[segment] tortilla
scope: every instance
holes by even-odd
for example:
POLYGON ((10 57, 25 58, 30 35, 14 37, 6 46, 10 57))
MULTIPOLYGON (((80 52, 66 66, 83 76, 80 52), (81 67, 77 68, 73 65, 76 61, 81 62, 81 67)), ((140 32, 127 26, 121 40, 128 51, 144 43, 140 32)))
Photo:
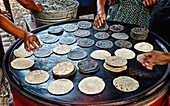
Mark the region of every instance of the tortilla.
POLYGON ((13 53, 16 57, 25 58, 30 56, 34 53, 32 51, 28 52, 25 48, 20 48, 22 47, 19 48, 14 50, 13 53))
POLYGON ((144 54, 139 54, 139 56, 138 54, 136 58, 137 60, 138 61, 141 63, 142 63, 142 56, 143 58, 144 54))
POLYGON ((43 70, 34 70, 30 72, 25 76, 25 80, 27 83, 34 84, 40 84, 46 82, 50 77, 48 73, 49 72, 47 72, 43 70))
POLYGON ((78 30, 78 26, 74 24, 65 24, 63 28, 66 32, 72 32, 78 30))
POLYGON ((66 54, 70 52, 71 50, 70 46, 68 45, 60 45, 52 50, 54 51, 53 52, 57 54, 66 54))
POLYGON ((125 58, 117 56, 109 56, 105 59, 105 63, 108 65, 116 67, 120 67, 126 65, 127 64, 127 60, 125 58))
POLYGON ((86 30, 78 30, 74 32, 74 35, 78 37, 86 37, 90 36, 90 31, 86 30))
POLYGON ((67 57, 72 60, 80 60, 86 57, 87 57, 88 53, 87 55, 87 52, 81 49, 76 49, 72 51, 67 54, 67 57))
POLYGON ((104 60, 109 56, 111 56, 111 53, 105 50, 96 50, 94 51, 89 55, 94 59, 103 60, 104 60))
POLYGON ((131 48, 132 47, 132 43, 128 41, 122 40, 117 40, 114 42, 116 46, 123 48, 131 48))
POLYGON ((97 32, 94 36, 95 38, 103 40, 104 39, 106 39, 110 37, 109 33, 105 32, 97 32))
POLYGON ((120 39, 125 40, 129 38, 129 36, 125 33, 113 33, 111 36, 116 39, 120 39))
POLYGON ((113 53, 117 56, 124 57, 124 58, 129 59, 133 59, 135 56, 136 55, 132 50, 124 48, 120 48, 122 49, 118 49, 113 53))
POLYGON ((70 45, 76 42, 78 40, 74 37, 62 37, 59 41, 59 43, 64 44, 70 45))
POLYGON ((52 82, 48 85, 48 90, 51 94, 60 95, 66 94, 71 91, 74 87, 73 82, 71 80, 67 79, 58 79, 52 82))
POLYGON ((53 74, 58 77, 68 77, 68 76, 73 74, 75 67, 73 63, 69 62, 63 62, 59 63, 55 66, 53 68, 53 74))
POLYGON ((41 41, 44 43, 50 44, 53 43, 57 42, 59 39, 57 36, 50 34, 42 34, 44 35, 40 36, 41 41))
POLYGON ((64 30, 63 29, 62 27, 58 26, 52 26, 48 28, 48 33, 53 34, 58 34, 56 35, 61 34, 62 34, 64 30))
POLYGON ((27 69, 33 66, 34 65, 34 61, 29 58, 17 58, 15 59, 11 62, 11 66, 15 69, 27 69))
POLYGON ((90 58, 85 58, 87 59, 81 60, 78 64, 78 65, 80 72, 87 74, 88 73, 93 73, 99 70, 99 68, 98 63, 94 60, 90 58))
POLYGON ((97 41, 95 45, 96 45, 96 47, 103 49, 108 49, 112 48, 114 44, 113 43, 112 41, 108 40, 99 40, 101 41, 97 41))
POLYGON ((96 76, 91 76, 93 77, 87 77, 81 80, 79 84, 78 85, 79 90, 85 94, 92 95, 101 93, 104 89, 105 87, 105 82, 103 81, 104 80, 96 76))
POLYGON ((47 47, 43 47, 39 48, 39 50, 35 52, 34 53, 35 56, 41 58, 47 57, 51 55, 53 53, 52 50, 47 47))
POLYGON ((153 50, 153 46, 149 43, 145 42, 142 42, 135 44, 134 47, 136 50, 143 52, 149 52, 153 50))
POLYGON ((81 47, 90 47, 94 45, 95 41, 89 38, 83 38, 79 39, 77 43, 79 43, 77 45, 81 47))
POLYGON ((137 90, 139 87, 139 82, 136 80, 130 77, 126 76, 122 76, 115 78, 113 81, 113 85, 119 90, 125 92, 131 92, 137 90))
POLYGON ((87 21, 81 21, 77 23, 77 26, 81 29, 88 29, 92 26, 91 22, 87 21))
POLYGON ((111 25, 109 29, 110 30, 114 32, 120 32, 124 30, 124 26, 119 24, 116 25, 116 24, 112 25, 111 25))
POLYGON ((106 31, 110 28, 109 27, 106 22, 107 21, 103 21, 106 23, 102 24, 102 26, 98 28, 98 27, 95 26, 97 25, 93 25, 93 28, 98 31, 106 31))
POLYGON ((121 72, 127 69, 127 65, 126 65, 119 67, 114 67, 110 66, 105 63, 103 65, 105 69, 109 70, 107 71, 116 72, 121 72))

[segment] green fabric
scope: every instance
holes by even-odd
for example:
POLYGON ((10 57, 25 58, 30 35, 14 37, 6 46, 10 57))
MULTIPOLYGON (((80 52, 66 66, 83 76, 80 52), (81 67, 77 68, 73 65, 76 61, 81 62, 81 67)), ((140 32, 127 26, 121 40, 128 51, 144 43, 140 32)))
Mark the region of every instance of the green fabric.
POLYGON ((131 24, 138 25, 142 27, 147 28, 149 27, 149 9, 144 7, 143 3, 141 2, 144 0, 118 0, 120 1, 113 6, 110 6, 108 10, 107 19, 107 20, 111 21, 115 21, 131 24))

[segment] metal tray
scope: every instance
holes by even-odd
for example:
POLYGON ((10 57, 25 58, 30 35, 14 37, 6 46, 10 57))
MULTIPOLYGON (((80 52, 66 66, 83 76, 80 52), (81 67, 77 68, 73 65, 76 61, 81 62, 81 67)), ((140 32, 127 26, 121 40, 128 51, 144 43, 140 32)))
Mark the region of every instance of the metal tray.
MULTIPOLYGON (((69 60, 66 55, 57 55, 53 53, 50 57, 42 58, 38 58, 33 55, 29 57, 35 61, 35 65, 29 69, 23 70, 19 70, 13 69, 10 65, 11 61, 16 58, 13 54, 13 51, 22 45, 24 41, 18 40, 8 49, 5 55, 4 60, 3 69, 4 67, 4 72, 6 76, 11 84, 17 91, 21 93, 27 97, 40 103, 44 102, 42 103, 49 105, 88 105, 100 105, 104 104, 109 105, 124 105, 132 103, 149 95, 162 86, 168 78, 169 74, 169 65, 157 66, 154 67, 154 70, 150 71, 145 68, 136 60, 136 56, 134 59, 128 60, 128 69, 120 73, 114 73, 106 70, 103 66, 104 61, 97 60, 100 68, 98 72, 91 74, 82 74, 79 70, 77 66, 78 61, 69 60), (77 70, 75 75, 69 78, 74 82, 74 89, 68 93, 64 95, 59 96, 50 94, 47 90, 47 85, 56 79, 52 73, 52 69, 57 63, 63 61, 69 61, 75 64, 77 70), (90 76, 97 76, 101 78, 106 82, 106 86, 103 92, 99 94, 95 95, 86 95, 80 92, 78 88, 78 83, 84 78, 90 76), (113 79, 117 77, 122 75, 126 75, 134 78, 139 81, 140 87, 136 91, 128 93, 122 92, 116 89, 112 84, 113 79), (42 84, 36 85, 32 85, 25 82, 24 78, 30 71, 35 69, 42 69, 46 71, 50 74, 50 79, 46 82, 42 84)), ((154 47, 155 50, 165 51, 166 53, 170 49, 168 44, 158 36, 151 32, 149 32, 149 35, 145 41, 151 43, 154 47)), ((86 19, 82 20, 77 20, 65 21, 44 26, 36 29, 32 31, 38 38, 43 35, 44 31, 46 34, 48 27, 58 25, 62 25, 70 23, 76 23, 80 21, 88 21, 92 23, 94 20, 86 19)), ((125 28, 123 32, 130 34, 130 29, 135 26, 127 24, 116 22, 107 22, 109 26, 113 24, 122 24, 125 28)), ((95 46, 87 48, 82 48, 89 54, 95 50, 100 49, 95 46)), ((92 26, 89 30, 91 34, 90 38, 96 41, 98 40, 92 35, 99 31, 95 31, 92 26)), ((57 45, 59 45, 59 42, 52 44, 45 44, 51 49, 57 45)), ((106 49, 113 55, 115 50, 119 48, 115 46, 111 49, 106 49)), ((64 33, 58 37, 68 36, 72 36, 72 33, 68 32, 64 32, 64 33)), ((130 41, 133 45, 141 41, 136 41, 129 37, 128 41, 130 41)), ((132 47, 131 50, 133 50, 137 55, 141 53, 132 47)), ((70 46, 73 48, 78 48, 77 43, 70 46)), ((116 40, 110 36, 108 39, 114 42, 116 40)), ((108 30, 107 32, 111 35, 114 32, 108 30)))

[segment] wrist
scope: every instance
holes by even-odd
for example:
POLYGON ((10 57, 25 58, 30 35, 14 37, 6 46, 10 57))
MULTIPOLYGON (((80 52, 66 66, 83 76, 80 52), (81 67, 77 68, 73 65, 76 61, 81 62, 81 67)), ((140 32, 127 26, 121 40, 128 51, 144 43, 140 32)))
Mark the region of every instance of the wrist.
POLYGON ((99 10, 98 9, 97 14, 102 14, 106 12, 103 10, 99 10))
POLYGON ((170 52, 166 53, 167 59, 168 59, 167 62, 170 63, 170 53, 168 53, 170 52))
POLYGON ((25 32, 25 34, 23 39, 24 41, 32 34, 29 32, 25 32))

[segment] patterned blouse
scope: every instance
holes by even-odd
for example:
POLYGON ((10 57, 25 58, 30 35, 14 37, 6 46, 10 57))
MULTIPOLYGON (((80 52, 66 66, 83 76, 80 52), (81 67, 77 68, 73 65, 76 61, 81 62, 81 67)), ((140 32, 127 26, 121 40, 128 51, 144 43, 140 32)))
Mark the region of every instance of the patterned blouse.
POLYGON ((115 21, 131 24, 138 25, 142 27, 147 28, 149 27, 149 17, 150 19, 149 13, 149 9, 144 7, 143 3, 141 2, 144 0, 109 0, 108 2, 110 6, 108 10, 107 16, 107 20, 111 21, 115 21))

